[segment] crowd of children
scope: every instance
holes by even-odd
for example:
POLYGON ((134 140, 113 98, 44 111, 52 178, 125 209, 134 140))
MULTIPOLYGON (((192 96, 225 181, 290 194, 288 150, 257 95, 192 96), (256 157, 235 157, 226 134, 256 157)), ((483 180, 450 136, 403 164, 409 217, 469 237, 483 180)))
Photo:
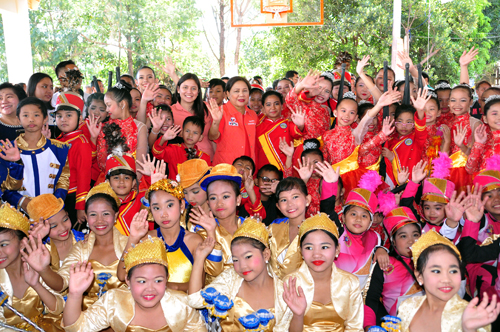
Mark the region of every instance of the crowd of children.
POLYGON ((374 71, 374 78, 366 73, 369 55, 359 61, 355 73, 343 72, 342 63, 349 69, 352 55, 341 52, 334 70, 321 73, 312 69, 301 78, 293 69, 265 90, 262 78, 225 77, 204 83, 192 72, 178 78, 173 62, 164 66, 175 85, 175 92, 160 84, 152 67, 141 66, 134 77, 125 73, 105 91, 102 82, 94 80, 90 91, 82 92, 83 75, 71 59, 55 66, 58 88, 47 73, 33 73, 26 87, 8 82, 0 84, 0 311, 0 330, 152 332, 185 331, 490 331, 500 330, 500 276, 500 89, 482 80, 474 90, 468 86, 468 66, 478 54, 473 48, 460 57, 460 84, 453 87, 444 78, 432 86, 404 52, 398 55, 402 63, 410 65, 410 80, 396 81, 393 69, 374 71))

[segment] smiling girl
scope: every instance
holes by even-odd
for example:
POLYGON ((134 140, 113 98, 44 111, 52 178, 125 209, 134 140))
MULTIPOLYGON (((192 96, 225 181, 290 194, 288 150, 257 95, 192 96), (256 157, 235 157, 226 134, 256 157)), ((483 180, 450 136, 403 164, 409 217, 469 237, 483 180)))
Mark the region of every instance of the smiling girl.
POLYGON ((19 102, 27 97, 26 94, 22 88, 7 82, 0 85, 0 139, 4 140, 8 139, 13 142, 16 139, 23 128, 19 120, 16 115, 16 110, 19 102))

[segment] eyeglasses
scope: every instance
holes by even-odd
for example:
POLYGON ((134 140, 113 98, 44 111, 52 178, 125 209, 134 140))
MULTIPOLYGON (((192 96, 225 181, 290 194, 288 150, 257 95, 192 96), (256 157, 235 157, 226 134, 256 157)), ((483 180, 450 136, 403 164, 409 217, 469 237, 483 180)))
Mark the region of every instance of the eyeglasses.
POLYGON ((395 122, 395 125, 399 127, 406 127, 408 126, 412 128, 414 127, 414 123, 407 123, 399 122, 395 122))
POLYGON ((262 179, 263 182, 267 183, 272 182, 270 183, 274 183, 280 180, 278 179, 271 179, 267 177, 263 176, 265 177, 257 177, 261 179, 262 179))

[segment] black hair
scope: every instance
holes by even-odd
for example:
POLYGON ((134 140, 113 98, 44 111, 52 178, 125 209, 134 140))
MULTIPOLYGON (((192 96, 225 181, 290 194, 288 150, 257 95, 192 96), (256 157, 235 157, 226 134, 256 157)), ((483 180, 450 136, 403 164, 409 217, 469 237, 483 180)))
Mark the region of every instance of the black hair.
POLYGON ((48 113, 46 105, 43 101, 35 97, 28 97, 19 102, 19 103, 17 107, 16 114, 17 117, 19 118, 22 107, 29 105, 34 105, 38 107, 42 113, 44 120, 48 115, 48 113))
POLYGON ((294 86, 293 80, 292 82, 289 78, 284 77, 286 78, 282 78, 277 81, 276 86, 278 85, 280 81, 288 81, 291 85, 293 88, 294 86))
POLYGON ((433 95, 431 95, 430 99, 428 99, 434 101, 437 105, 438 110, 440 110, 440 104, 438 98, 433 95))
POLYGON ((220 80, 228 79, 229 81, 230 78, 226 76, 224 76, 220 78, 222 79, 220 80))
POLYGON ((120 79, 124 77, 126 77, 132 80, 133 81, 134 81, 134 77, 132 75, 128 74, 122 74, 120 77, 120 79))
POLYGON ((198 88, 198 95, 196 99, 193 104, 193 109, 194 115, 204 119, 208 114, 208 110, 203 100, 201 85, 199 78, 195 74, 191 73, 185 73, 179 80, 177 84, 175 95, 175 99, 179 102, 181 101, 180 93, 176 90, 180 90, 180 86, 187 80, 193 80, 196 84, 198 88))
POLYGON ((275 165, 270 164, 266 164, 259 169, 257 173, 257 178, 261 176, 262 173, 266 171, 269 172, 275 172, 277 175, 278 173, 278 179, 281 181, 283 178, 283 172, 278 169, 275 165))
POLYGON ((277 83, 278 84, 280 80, 278 79, 276 80, 274 80, 272 84, 273 91, 274 89, 275 91, 277 87, 277 83))
POLYGON ((458 85, 456 86, 451 89, 452 93, 454 90, 461 89, 467 92, 469 97, 469 99, 473 100, 472 89, 467 85, 458 85))
POLYGON ((171 98, 173 98, 173 95, 169 88, 165 85, 159 85, 159 89, 162 89, 167 90, 170 94, 171 98))
POLYGON ((304 141, 303 145, 304 149, 301 155, 301 159, 309 155, 315 155, 320 156, 323 162, 324 158, 322 151, 320 149, 320 142, 316 139, 312 138, 314 139, 309 139, 304 141))
POLYGON ((284 102, 282 94, 275 91, 274 90, 270 90, 270 91, 265 92, 262 97, 262 104, 264 105, 265 102, 267 98, 271 96, 275 96, 278 97, 279 100, 281 105, 283 105, 284 102))
POLYGON ((334 235, 327 231, 322 229, 315 229, 311 230, 302 235, 299 242, 301 247, 303 244, 304 239, 310 234, 317 231, 321 231, 328 235, 333 241, 336 249, 338 246, 338 240, 334 235))
POLYGON ((425 79, 429 80, 430 78, 428 74, 429 73, 427 73, 423 71, 422 70, 421 76, 422 74, 423 79, 425 79))
POLYGON ((411 113, 413 116, 416 112, 416 110, 412 105, 400 104, 402 105, 398 105, 396 109, 394 119, 398 118, 401 114, 406 113, 411 113))
POLYGON ((358 118, 360 119, 364 118, 363 117, 370 108, 371 110, 374 106, 374 104, 370 103, 364 103, 358 106, 358 118))
POLYGON ((130 170, 122 169, 117 169, 119 170, 114 170, 110 172, 106 175, 106 179, 108 180, 112 177, 118 175, 123 174, 131 176, 133 179, 137 179, 137 177, 136 173, 130 170))
POLYGON ((293 76, 298 75, 298 72, 293 70, 289 70, 291 71, 287 71, 285 75, 285 78, 289 79, 295 77, 293 76))
POLYGON ((451 254, 457 259, 462 277, 463 277, 464 273, 463 269, 463 265, 458 255, 452 248, 447 245, 441 244, 435 244, 431 246, 422 251, 416 262, 416 267, 415 271, 422 275, 429 259, 430 254, 440 251, 446 251, 451 254))
POLYGON ((85 103, 87 108, 90 107, 91 103, 95 100, 104 103, 104 94, 102 93, 97 93, 97 92, 92 94, 87 97, 86 103, 85 103))
POLYGON ((129 110, 132 105, 132 98, 130 92, 132 88, 126 81, 120 80, 120 84, 121 83, 123 87, 119 88, 115 86, 110 89, 106 92, 106 95, 110 96, 117 104, 123 101, 125 101, 128 105, 129 110))
POLYGON ((226 84, 225 90, 226 92, 230 92, 234 84, 241 81, 242 82, 244 82, 247 86, 249 91, 251 90, 251 86, 247 79, 243 77, 239 76, 235 76, 230 79, 229 80, 226 84))
MULTIPOLYGON (((332 90, 333 88, 333 87, 340 86, 340 80, 338 80, 334 82, 331 81, 332 80, 324 76, 323 77, 328 80, 332 82, 332 90)), ((349 92, 350 90, 351 92, 351 85, 349 81, 347 80, 345 80, 344 83, 344 87, 347 87, 349 92)))
POLYGON ((257 75, 258 76, 254 76, 253 78, 259 80, 261 80, 262 82, 263 78, 262 77, 257 75))
POLYGON ((236 197, 242 194, 240 192, 241 185, 237 182, 232 180, 224 179, 219 179, 221 180, 216 180, 208 184, 206 192, 207 192, 207 197, 208 195, 209 187, 214 183, 218 181, 220 181, 230 185, 233 189, 235 193, 236 197))
POLYGON ((169 274, 168 272, 168 268, 166 266, 156 263, 142 263, 144 264, 139 264, 131 268, 128 272, 126 277, 129 281, 130 280, 134 270, 139 267, 146 265, 152 264, 156 264, 160 265, 164 267, 166 272, 166 281, 168 281, 169 274))
POLYGON ((263 96, 264 92, 264 91, 259 88, 251 88, 250 93, 250 95, 257 92, 258 94, 259 92, 261 96, 263 96))
POLYGON ((155 72, 151 67, 147 66, 141 66, 137 71, 136 75, 136 79, 138 75, 140 70, 145 69, 150 69, 152 71, 154 79, 155 78, 156 78, 155 72))
POLYGON ((490 108, 494 105, 500 103, 500 99, 493 99, 491 100, 487 103, 485 104, 484 109, 484 116, 486 116, 490 108))
POLYGON ((204 119, 197 116, 189 116, 188 118, 187 116, 183 122, 183 124, 182 128, 184 129, 186 125, 190 123, 194 125, 199 127, 201 130, 201 134, 203 134, 205 128, 205 124, 204 119))
POLYGON ((17 237, 20 240, 18 241, 22 241, 25 238, 27 238, 27 235, 23 232, 19 230, 9 229, 11 228, 0 227, 0 234, 5 233, 10 233, 17 237))
MULTIPOLYGON (((328 76, 330 75, 322 75, 321 77, 325 80, 331 83, 331 89, 333 89, 334 85, 334 81, 328 76)), ((351 88, 350 90, 350 84, 348 84, 349 90, 350 92, 351 88)), ((339 83, 340 85, 340 82, 339 83)))
POLYGON ((490 87, 491 87, 491 84, 486 80, 482 80, 475 85, 476 87, 477 90, 481 85, 486 84, 490 87))
MULTIPOLYGON (((362 79, 361 78, 357 78, 355 81, 355 87, 357 87, 358 83, 362 81, 362 79)), ((372 81, 374 83, 375 83, 374 78, 372 76, 368 75, 365 76, 369 77, 372 81)))
POLYGON ((70 65, 74 65, 76 66, 75 62, 71 60, 67 60, 65 61, 59 62, 55 68, 55 73, 57 78, 58 77, 59 79, 59 74, 60 70, 64 69, 66 66, 70 65))
POLYGON ((252 168, 252 175, 255 174, 256 168, 255 163, 252 158, 249 157, 245 155, 244 155, 235 159, 232 164, 234 166, 235 163, 240 160, 249 162, 251 164, 252 168))
POLYGON ((255 239, 243 236, 242 236, 232 239, 231 244, 231 249, 234 245, 238 244, 242 244, 243 243, 248 244, 255 248, 259 250, 263 253, 266 248, 267 250, 267 247, 261 242, 255 239))
POLYGON ((398 90, 398 92, 400 88, 405 84, 405 80, 398 80, 393 83, 393 87, 391 88, 398 90))
POLYGON ((276 188, 276 192, 275 194, 279 202, 279 197, 281 193, 285 191, 289 191, 293 189, 296 189, 303 193, 306 197, 308 194, 307 187, 305 183, 302 179, 295 177, 288 177, 280 181, 276 188))
POLYGON ((225 91, 226 83, 221 79, 213 78, 215 79, 211 79, 208 83, 209 83, 209 89, 212 89, 217 86, 221 86, 223 90, 224 91, 225 91))
MULTIPOLYGON (((394 71, 391 67, 388 67, 387 70, 388 72, 392 72, 394 78, 396 78, 396 75, 394 71)), ((382 68, 377 71, 377 75, 382 71, 383 73, 384 69, 385 68, 382 68)))
POLYGON ((13 90, 14 94, 16 94, 16 95, 19 100, 20 101, 26 98, 27 98, 26 92, 20 87, 11 83, 7 82, 0 84, 0 91, 5 89, 9 89, 13 90))
POLYGON ((101 199, 106 201, 112 208, 115 213, 119 211, 119 207, 118 207, 117 203, 113 197, 107 194, 103 193, 97 193, 92 196, 86 200, 85 205, 85 213, 88 213, 89 206, 94 202, 101 199))
POLYGON ((172 110, 170 106, 166 104, 161 104, 156 107, 157 112, 158 111, 164 111, 169 112, 173 119, 173 114, 172 110))
POLYGON ((39 82, 44 78, 48 78, 53 82, 52 78, 47 74, 43 73, 34 73, 29 79, 27 89, 27 95, 31 97, 35 97, 36 87, 39 82))

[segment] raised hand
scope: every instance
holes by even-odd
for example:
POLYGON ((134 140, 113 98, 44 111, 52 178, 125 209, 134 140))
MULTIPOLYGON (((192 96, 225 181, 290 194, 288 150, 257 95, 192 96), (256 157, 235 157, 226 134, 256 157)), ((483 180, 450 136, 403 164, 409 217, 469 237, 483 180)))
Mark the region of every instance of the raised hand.
POLYGON ((99 122, 100 116, 98 116, 91 114, 89 117, 88 125, 89 133, 90 131, 92 141, 95 143, 102 129, 103 124, 99 122))
POLYGON ((409 53, 405 52, 398 51, 398 57, 401 62, 401 64, 397 63, 398 67, 404 70, 405 70, 405 64, 408 63, 409 65, 409 69, 411 70, 414 66, 414 65, 409 55, 409 53))
POLYGON ((191 211, 190 216, 190 221, 194 224, 199 225, 204 228, 207 232, 207 234, 211 235, 215 234, 215 230, 217 226, 217 223, 214 217, 212 212, 210 211, 208 215, 205 212, 202 208, 198 206, 197 208, 193 208, 191 211))
POLYGON ((291 119, 294 124, 302 131, 305 124, 305 111, 303 111, 301 106, 298 106, 295 110, 291 110, 291 119))
POLYGON ((29 242, 27 237, 22 240, 22 244, 25 249, 20 252, 22 257, 24 261, 28 263, 32 269, 38 272, 42 271, 46 268, 50 266, 51 258, 50 253, 43 243, 42 241, 41 234, 38 234, 36 240, 31 234, 29 237, 29 242))
POLYGON ((152 125, 152 131, 155 133, 159 133, 165 121, 167 115, 160 110, 160 109, 155 108, 148 114, 148 118, 149 118, 152 125))
POLYGON ((393 133, 395 129, 394 124, 395 120, 394 119, 391 121, 390 117, 386 117, 383 121, 382 130, 383 133, 388 137, 393 133))
POLYGON ((463 127, 462 124, 459 124, 456 129, 453 130, 454 139, 454 143, 459 147, 462 147, 467 133, 467 128, 463 127))
POLYGON ((39 234, 43 240, 50 232, 50 223, 46 220, 44 220, 41 216, 38 223, 33 223, 35 224, 30 225, 29 235, 34 236, 32 237, 37 238, 39 234))
POLYGON ((500 312, 500 305, 497 301, 497 295, 495 294, 491 297, 491 302, 489 302, 489 298, 486 292, 484 292, 482 301, 479 304, 479 298, 477 297, 470 301, 464 311, 462 315, 462 328, 464 332, 469 332, 476 331, 480 328, 488 325, 495 321, 498 316, 500 312))
POLYGON ((132 243, 137 244, 141 239, 147 235, 149 228, 149 224, 147 218, 148 214, 148 210, 144 209, 136 213, 133 218, 130 225, 130 233, 129 238, 132 243))
POLYGON ((390 161, 393 162, 391 161, 395 158, 395 154, 392 151, 385 147, 383 147, 382 150, 381 155, 386 158, 390 161))
POLYGON ((90 262, 85 261, 74 264, 70 267, 70 275, 68 288, 70 294, 80 296, 91 286, 94 279, 94 273, 90 262))
POLYGON ((297 278, 290 277, 288 281, 288 285, 285 281, 283 284, 284 287, 283 298, 285 302, 293 313, 295 315, 299 316, 303 316, 307 307, 307 303, 302 287, 296 288, 296 282, 297 278))
POLYGON ((156 182, 167 178, 166 171, 166 166, 167 166, 164 160, 158 160, 158 162, 156 162, 156 164, 151 175, 151 182, 152 184, 156 182))
POLYGON ((26 261, 22 261, 23 269, 23 274, 25 282, 31 287, 35 287, 39 282, 39 273, 32 268, 26 261))
POLYGON ((478 55, 478 50, 473 47, 468 51, 464 51, 461 56, 459 62, 461 67, 464 66, 464 67, 469 65, 472 61, 476 60, 476 56, 478 55))
POLYGON ((162 138, 162 140, 163 142, 171 140, 178 136, 178 135, 181 131, 181 127, 177 125, 175 125, 166 130, 162 138))
POLYGON ((311 163, 308 158, 302 157, 302 163, 300 159, 298 159, 298 163, 299 167, 293 166, 299 175, 299 176, 306 184, 314 172, 314 164, 311 163))
POLYGON ((146 176, 150 176, 154 173, 155 169, 155 165, 156 159, 154 156, 152 161, 149 155, 149 154, 142 156, 143 161, 136 160, 137 167, 138 165, 137 171, 146 176))
POLYGON ((467 198, 465 202, 465 214, 467 219, 472 222, 476 223, 480 222, 481 219, 484 213, 484 206, 489 198, 487 195, 482 201, 481 199, 483 186, 475 186, 473 191, 471 193, 470 187, 468 187, 468 193, 467 198))
POLYGON ((427 162, 423 161, 425 160, 421 160, 413 167, 412 172, 412 182, 419 184, 422 180, 424 180, 427 175, 427 169, 426 171, 427 166, 427 162))
POLYGON ((52 138, 51 137, 51 133, 48 123, 45 123, 42 128, 41 132, 43 136, 44 136, 48 139, 52 138))
POLYGON ((448 144, 451 143, 451 133, 450 128, 446 125, 442 124, 444 125, 441 125, 441 130, 443 133, 443 141, 448 144))
POLYGON ((485 144, 487 140, 486 125, 482 124, 480 124, 476 129, 474 133, 474 138, 476 143, 477 142, 483 144, 485 144))
POLYGON ((331 164, 330 164, 326 161, 325 161, 321 163, 320 162, 315 165, 317 173, 321 175, 324 181, 328 183, 332 183, 337 182, 339 177, 340 177, 340 167, 338 167, 334 170, 331 164))
POLYGON ((392 104, 397 102, 402 99, 402 95, 399 91, 395 90, 392 90, 392 88, 389 88, 388 91, 382 94, 377 103, 377 105, 381 107, 393 105, 392 104))
POLYGON ((367 56, 363 56, 363 58, 359 61, 358 62, 356 67, 356 71, 360 76, 363 72, 364 74, 364 67, 366 67, 370 59, 370 57, 368 54, 367 56))
POLYGON ((411 95, 410 98, 412 103, 415 108, 419 113, 419 119, 421 114, 422 116, 423 114, 425 105, 430 98, 431 98, 431 94, 427 94, 428 90, 426 86, 422 89, 418 89, 417 99, 414 99, 411 95))
POLYGON ((13 145, 8 138, 6 141, 0 140, 0 158, 1 158, 7 161, 15 162, 21 159, 19 150, 16 142, 15 140, 13 145))
POLYGON ((167 74, 171 77, 175 74, 176 66, 171 57, 170 56, 166 56, 168 57, 165 57, 165 65, 160 64, 160 68, 167 74))
POLYGON ((450 199, 449 203, 445 205, 445 211, 447 219, 447 224, 450 220, 453 224, 448 226, 454 226, 453 228, 457 226, 465 211, 466 206, 465 205, 467 199, 465 192, 461 192, 457 197, 457 191, 454 191, 450 199))
POLYGON ((251 173, 246 171, 243 177, 244 185, 245 188, 247 192, 251 190, 253 190, 255 183, 251 173))
POLYGON ((211 238, 212 237, 208 237, 203 240, 203 241, 199 243, 196 249, 194 254, 195 258, 206 259, 213 249, 215 245, 215 239, 211 238))
POLYGON ((315 70, 310 70, 306 76, 299 82, 297 84, 295 88, 295 91, 297 94, 304 89, 309 91, 310 95, 313 96, 319 94, 318 84, 320 79, 320 72, 315 70))
POLYGON ((221 106, 219 107, 215 99, 211 97, 209 103, 207 103, 207 107, 211 115, 214 122, 219 122, 222 120, 223 114, 223 106, 221 106))
POLYGON ((407 182, 409 178, 409 168, 407 167, 402 166, 401 168, 402 169, 398 171, 397 180, 399 184, 403 184, 407 182))
POLYGON ((288 157, 292 157, 294 152, 294 145, 292 141, 290 144, 291 145, 288 145, 285 138, 284 137, 280 137, 279 140, 279 147, 282 152, 288 157))
POLYGON ((149 101, 153 100, 158 94, 160 89, 158 83, 151 83, 147 85, 146 86, 142 94, 142 100, 149 101))

